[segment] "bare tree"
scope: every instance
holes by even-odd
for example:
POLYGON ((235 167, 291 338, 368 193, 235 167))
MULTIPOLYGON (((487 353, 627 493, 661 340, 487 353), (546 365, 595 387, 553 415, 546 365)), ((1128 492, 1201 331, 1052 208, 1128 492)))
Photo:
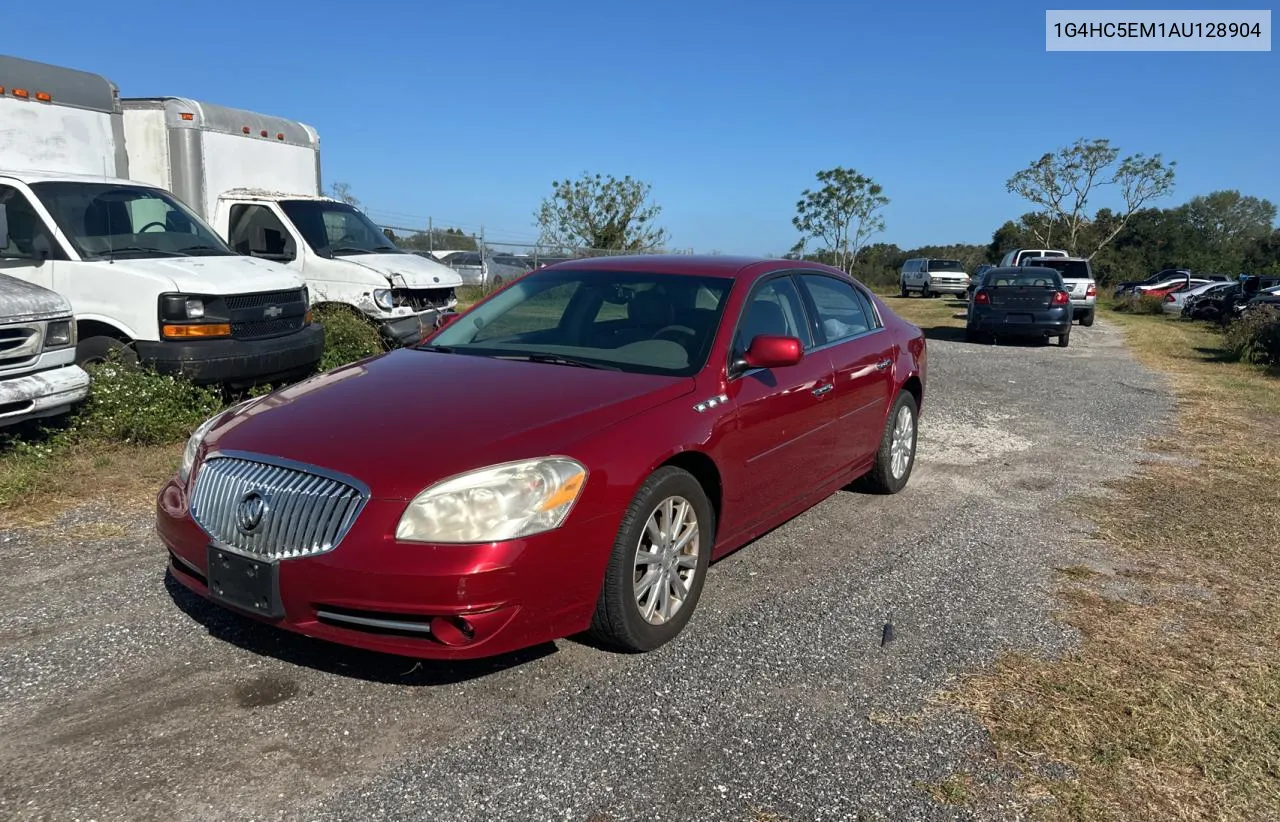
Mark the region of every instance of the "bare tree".
MULTIPOLYGON (((834 254, 839 268, 847 271, 856 260, 860 250, 870 236, 885 229, 884 218, 875 213, 890 202, 880 185, 855 170, 839 167, 821 171, 816 175, 821 187, 815 190, 806 189, 797 203, 793 225, 804 237, 822 240, 834 254)), ((803 238, 791 251, 803 255, 805 242, 803 238)))
POLYGON ((1063 245, 1069 253, 1078 256, 1085 231, 1091 222, 1088 210, 1090 196, 1103 186, 1117 186, 1125 206, 1116 212, 1109 232, 1085 255, 1090 259, 1121 232, 1132 215, 1150 201, 1166 195, 1173 190, 1175 161, 1165 163, 1160 154, 1148 157, 1140 153, 1126 157, 1117 164, 1120 152, 1105 139, 1086 140, 1082 138, 1055 152, 1046 154, 1008 179, 1006 189, 1039 207, 1038 219, 1028 221, 1028 226, 1039 241, 1050 247, 1055 227, 1061 227, 1066 235, 1063 245))
POLYGON ((651 252, 661 248, 668 240, 667 231, 654 224, 662 209, 650 200, 651 185, 627 176, 620 179, 611 176, 584 173, 576 180, 554 181, 552 194, 543 201, 535 215, 536 223, 540 230, 539 244, 559 249, 586 248, 620 252, 651 252))
POLYGON ((360 201, 351 192, 351 186, 344 182, 336 182, 331 184, 330 189, 330 196, 335 199, 353 206, 360 206, 360 201))

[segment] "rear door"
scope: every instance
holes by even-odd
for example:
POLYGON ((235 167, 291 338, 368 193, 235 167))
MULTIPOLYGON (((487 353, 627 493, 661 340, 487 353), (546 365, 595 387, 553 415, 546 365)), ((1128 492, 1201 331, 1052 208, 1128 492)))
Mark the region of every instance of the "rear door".
POLYGON ((727 463, 743 467, 741 485, 732 500, 745 527, 767 518, 834 473, 837 463, 830 451, 834 415, 832 411, 832 368, 826 352, 817 350, 799 288, 790 274, 774 275, 756 284, 736 322, 732 354, 734 360, 743 355, 756 334, 776 334, 799 337, 806 352, 798 364, 782 368, 748 370, 730 378, 725 391, 735 409, 735 421, 723 439, 722 454, 727 463))
POLYGON ((866 292, 849 280, 822 272, 805 272, 798 275, 813 323, 812 331, 820 351, 825 351, 831 360, 834 385, 830 415, 834 417, 834 426, 829 437, 836 470, 846 470, 869 461, 878 449, 889 404, 893 398, 893 364, 895 357, 894 343, 883 327, 866 292))

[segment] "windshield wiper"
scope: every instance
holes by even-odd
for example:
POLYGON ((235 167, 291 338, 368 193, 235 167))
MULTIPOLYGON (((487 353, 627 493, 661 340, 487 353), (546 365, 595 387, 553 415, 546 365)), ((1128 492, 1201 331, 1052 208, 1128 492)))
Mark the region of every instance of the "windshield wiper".
POLYGON ((586 368, 617 371, 622 370, 617 367, 572 358, 550 353, 524 353, 520 354, 500 354, 495 356, 501 358, 515 358, 535 362, 586 368))
POLYGON ((348 247, 344 246, 342 247, 332 248, 328 249, 330 256, 331 256, 341 253, 371 253, 370 249, 355 247, 348 247))
POLYGON ((147 248, 132 246, 113 248, 95 255, 95 259, 114 259, 115 255, 122 253, 135 253, 152 254, 173 257, 178 257, 185 256, 184 252, 171 251, 152 248, 147 248))
POLYGON ((401 251, 397 247, 390 245, 380 245, 372 248, 371 251, 384 251, 382 250, 397 252, 401 251))
POLYGON ((181 250, 183 254, 189 254, 194 251, 211 251, 216 254, 226 254, 226 251, 213 245, 190 245, 181 250))

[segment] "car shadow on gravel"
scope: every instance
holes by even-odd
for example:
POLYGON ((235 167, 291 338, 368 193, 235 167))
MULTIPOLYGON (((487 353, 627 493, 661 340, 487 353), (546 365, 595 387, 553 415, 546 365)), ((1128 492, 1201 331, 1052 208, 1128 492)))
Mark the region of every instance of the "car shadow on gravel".
POLYGON ((303 636, 259 622, 213 604, 187 589, 166 570, 164 584, 172 600, 182 612, 205 628, 210 636, 252 653, 331 674, 377 683, 410 686, 433 686, 454 684, 486 676, 549 656, 558 650, 553 642, 520 651, 487 659, 446 662, 405 657, 363 650, 303 636))
POLYGON ((921 328, 927 340, 961 343, 982 347, 1009 347, 1038 348, 1050 345, 1044 337, 1028 336, 999 337, 998 342, 992 342, 992 338, 988 337, 975 341, 967 340, 965 334, 965 328, 947 325, 921 328))

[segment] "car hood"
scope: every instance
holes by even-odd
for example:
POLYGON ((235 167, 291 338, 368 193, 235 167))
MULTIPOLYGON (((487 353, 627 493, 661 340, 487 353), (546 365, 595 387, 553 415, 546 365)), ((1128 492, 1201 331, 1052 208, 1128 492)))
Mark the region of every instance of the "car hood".
POLYGON ((47 319, 70 316, 73 311, 68 299, 58 293, 34 284, 0 273, 0 323, 47 319))
POLYGON ((375 498, 409 499, 435 482, 458 473, 506 461, 563 453, 577 440, 693 391, 693 378, 656 376, 407 349, 398 350, 321 374, 248 403, 218 423, 204 439, 207 450, 252 452, 283 458, 346 474, 366 482, 375 498))
POLYGON ((280 264, 247 256, 233 255, 170 258, 124 259, 102 264, 135 271, 170 282, 174 290, 189 294, 224 295, 298 289, 304 285, 303 277, 280 264))
POLYGON ((419 289, 459 287, 463 284, 461 276, 449 266, 409 253, 388 254, 355 254, 337 255, 335 259, 361 266, 378 273, 387 278, 393 287, 419 289))

